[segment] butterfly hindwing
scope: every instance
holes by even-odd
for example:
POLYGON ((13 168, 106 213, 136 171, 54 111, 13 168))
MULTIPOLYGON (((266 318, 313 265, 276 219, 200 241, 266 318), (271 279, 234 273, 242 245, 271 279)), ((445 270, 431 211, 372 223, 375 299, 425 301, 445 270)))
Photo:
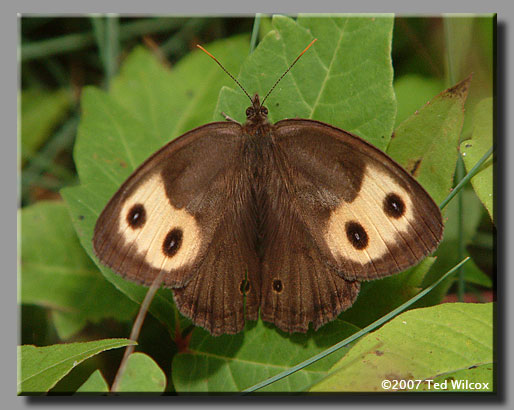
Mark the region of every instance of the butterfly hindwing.
POLYGON ((336 270, 325 263, 324 257, 315 245, 310 234, 302 221, 298 219, 285 192, 280 189, 280 199, 269 204, 273 211, 268 213, 263 225, 264 229, 262 252, 261 316, 263 320, 273 323, 282 330, 289 332, 306 332, 311 321, 315 329, 337 317, 340 312, 350 307, 357 297, 360 287, 359 281, 349 281, 338 275, 336 270), (276 202, 283 202, 279 206, 276 202))
POLYGON ((241 240, 240 230, 244 225, 224 222, 220 225, 213 238, 214 244, 209 247, 206 254, 198 268, 198 272, 185 287, 173 290, 176 304, 182 314, 192 319, 195 325, 205 327, 213 336, 227 333, 231 334, 240 332, 244 328, 245 319, 256 320, 260 301, 260 286, 259 265, 254 248, 250 248, 248 242, 241 240), (243 300, 246 296, 246 311, 243 313, 243 300))

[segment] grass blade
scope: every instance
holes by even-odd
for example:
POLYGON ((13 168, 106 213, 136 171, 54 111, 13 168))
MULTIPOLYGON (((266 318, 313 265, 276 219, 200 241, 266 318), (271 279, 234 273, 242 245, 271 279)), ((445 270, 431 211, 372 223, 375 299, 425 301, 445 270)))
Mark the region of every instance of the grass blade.
POLYGON ((120 47, 119 26, 119 19, 117 15, 109 15, 106 19, 105 30, 106 28, 105 37, 106 63, 106 76, 107 84, 110 84, 112 79, 116 73, 117 69, 119 52, 120 47))
POLYGON ((439 206, 441 210, 448 205, 448 204, 453 198, 471 178, 477 174, 481 167, 493 152, 493 147, 491 147, 484 155, 475 165, 468 173, 457 185, 447 197, 443 200, 439 206))
POLYGON ((259 32, 261 17, 261 13, 257 13, 255 17, 254 22, 251 38, 250 45, 250 54, 253 52, 257 44, 257 41, 259 36, 259 32))

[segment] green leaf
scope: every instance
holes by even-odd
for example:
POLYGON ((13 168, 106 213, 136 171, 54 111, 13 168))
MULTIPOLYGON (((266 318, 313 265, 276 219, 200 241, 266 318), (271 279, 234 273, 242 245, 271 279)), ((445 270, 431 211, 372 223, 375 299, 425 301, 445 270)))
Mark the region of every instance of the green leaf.
POLYGON ((395 79, 394 86, 398 107, 395 128, 414 113, 414 112, 422 107, 436 95, 438 94, 445 88, 442 81, 438 79, 425 77, 415 74, 408 74, 395 79))
POLYGON ((160 393, 164 392, 166 385, 166 377, 163 371, 151 357, 142 353, 136 352, 129 356, 125 370, 120 380, 117 392, 131 392, 160 393))
POLYGON ((471 78, 468 78, 438 95, 398 126, 387 150, 388 154, 398 162, 422 184, 436 202, 440 203, 449 193, 453 185, 453 177, 458 155, 458 147, 460 134, 464 118, 464 107, 471 78))
MULTIPOLYGON (((338 320, 329 323, 315 332, 311 330, 306 334, 288 334, 278 331, 274 327, 259 320, 247 325, 245 331, 234 336, 224 335, 214 338, 201 329, 194 332, 187 353, 180 353, 173 359, 172 370, 173 382, 177 392, 229 392, 240 391, 253 385, 257 382, 272 376, 308 358, 356 332, 358 328, 348 323, 338 320)), ((291 392, 305 391, 308 387, 326 375, 329 368, 347 352, 348 348, 344 348, 312 365, 260 391, 291 392)))
MULTIPOLYGON (((204 52, 197 50, 184 57, 171 71, 165 69, 146 49, 136 48, 124 63, 119 77, 115 80, 110 94, 134 116, 144 123, 154 138, 158 139, 159 145, 154 149, 150 149, 149 154, 168 141, 196 127, 211 121, 221 87, 234 83, 204 52)), ((237 71, 248 53, 249 39, 246 35, 215 42, 204 46, 218 58, 229 72, 237 71)), ((218 111, 217 120, 223 120, 218 111)))
POLYGON ((88 379, 77 389, 77 393, 109 393, 109 386, 99 370, 94 371, 88 379))
POLYGON ((34 155, 39 148, 45 141, 59 122, 63 119, 72 102, 71 94, 68 90, 62 89, 55 91, 51 91, 40 89, 28 89, 21 92, 21 156, 23 161, 34 155))
POLYGON ((340 318, 353 324, 359 327, 364 327, 380 317, 385 315, 411 298, 421 290, 423 281, 427 273, 437 258, 432 257, 428 257, 416 266, 396 275, 382 279, 369 282, 363 282, 361 285, 361 290, 357 299, 353 306, 347 311, 342 313, 340 318))
MULTIPOLYGON (((141 162, 164 144, 190 128, 210 121, 220 88, 231 80, 215 64, 211 64, 204 53, 197 51, 177 64, 172 72, 160 64, 150 52, 137 47, 127 58, 118 77, 113 80, 112 90, 107 93, 91 87, 84 89, 82 99, 82 115, 74 152, 74 158, 82 186, 63 189, 61 193, 71 209, 72 220, 82 245, 91 258, 97 261, 92 248, 93 231, 96 220, 105 205, 121 184, 141 162)), ((248 38, 244 36, 221 41, 205 46, 223 60, 228 69, 238 67, 248 51, 248 38)), ((164 324, 173 335, 177 324, 178 314, 174 305, 171 290, 160 289, 150 307, 150 312, 164 324)), ((140 303, 148 288, 126 281, 98 262, 104 276, 131 299, 140 303)))
POLYGON ((471 367, 493 363, 493 304, 470 304, 456 303, 411 310, 400 315, 376 331, 360 339, 353 347, 331 370, 331 374, 310 390, 315 392, 342 391, 385 391, 381 386, 382 380, 424 380, 471 367))
MULTIPOLYGON (((257 48, 244 63, 239 76, 240 81, 250 94, 257 93, 263 97, 299 54, 315 38, 319 39, 301 58, 294 67, 282 80, 266 102, 269 109, 269 117, 272 122, 293 117, 317 119, 355 133, 382 149, 386 147, 393 129, 396 107, 392 84, 393 74, 391 59, 391 43, 393 24, 393 17, 389 15, 358 17, 342 16, 338 17, 315 17, 300 15, 297 20, 282 16, 274 16, 272 22, 274 30, 267 34, 257 48)), ((239 121, 244 121, 245 108, 249 105, 248 98, 234 85, 221 91, 216 112, 224 112, 239 121)))
POLYGON ((85 360, 101 352, 112 349, 126 346, 136 343, 128 339, 106 339, 96 341, 79 343, 61 344, 43 347, 38 347, 30 345, 18 346, 18 363, 19 367, 18 380, 18 393, 22 394, 43 393, 49 390, 75 367, 85 360))
POLYGON ((132 319, 136 306, 108 282, 103 277, 81 246, 71 223, 68 211, 63 202, 41 202, 21 209, 21 251, 20 302, 26 304, 34 304, 53 309, 56 327, 63 340, 82 328, 88 321, 97 322, 109 316, 121 321, 132 319))
MULTIPOLYGON (((473 114, 473 131, 471 139, 462 142, 460 147, 465 166, 468 172, 493 145, 493 102, 492 98, 487 98, 478 103, 475 108, 473 114)), ((482 166, 479 172, 471 179, 471 183, 478 197, 487 210, 492 220, 494 221, 493 206, 493 157, 491 156, 482 166)))

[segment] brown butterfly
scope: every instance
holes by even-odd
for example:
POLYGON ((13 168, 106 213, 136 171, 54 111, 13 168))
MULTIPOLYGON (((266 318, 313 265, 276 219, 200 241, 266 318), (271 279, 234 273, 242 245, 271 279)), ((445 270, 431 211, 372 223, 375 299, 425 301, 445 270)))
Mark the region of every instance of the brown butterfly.
MULTIPOLYGON (((173 289, 176 305, 181 313, 214 335, 241 332, 246 320, 257 320, 258 316, 287 332, 306 332, 311 321, 315 329, 332 320, 353 304, 359 292, 360 282, 384 277, 405 270, 435 250, 442 237, 443 225, 439 208, 418 182, 390 157, 357 136, 325 123, 304 119, 286 119, 271 125, 267 119, 268 111, 256 94, 252 99, 243 88, 253 104, 246 111, 246 122, 242 124, 232 121, 210 123, 190 131, 166 145, 144 162, 123 184, 106 206, 96 223, 93 241, 95 253, 102 262, 127 279, 149 286, 160 272, 164 272, 163 285, 173 289)), ((275 84, 290 70, 309 45, 275 84)))

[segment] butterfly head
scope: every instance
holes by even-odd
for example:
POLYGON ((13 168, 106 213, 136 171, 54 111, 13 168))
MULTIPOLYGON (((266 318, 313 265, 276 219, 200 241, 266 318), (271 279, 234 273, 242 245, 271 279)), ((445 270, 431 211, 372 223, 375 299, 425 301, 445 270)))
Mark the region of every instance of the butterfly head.
POLYGON ((247 119, 246 124, 264 124, 268 123, 268 109, 260 103, 259 95, 256 93, 252 99, 252 105, 246 109, 246 117, 247 119))

